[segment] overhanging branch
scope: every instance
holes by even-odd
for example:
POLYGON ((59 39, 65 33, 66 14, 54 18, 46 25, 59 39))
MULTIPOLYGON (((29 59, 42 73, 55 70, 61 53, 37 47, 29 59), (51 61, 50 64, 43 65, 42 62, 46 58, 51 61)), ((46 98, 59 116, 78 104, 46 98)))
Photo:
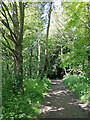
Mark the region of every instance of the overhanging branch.
POLYGON ((90 29, 90 27, 78 16, 74 11, 74 10, 69 7, 66 8, 68 8, 76 15, 85 26, 89 29, 90 29))

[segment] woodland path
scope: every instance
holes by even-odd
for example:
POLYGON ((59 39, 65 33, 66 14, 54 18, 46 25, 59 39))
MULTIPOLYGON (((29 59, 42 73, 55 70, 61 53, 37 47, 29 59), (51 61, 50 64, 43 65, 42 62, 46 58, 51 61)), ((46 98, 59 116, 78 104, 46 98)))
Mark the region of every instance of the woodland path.
POLYGON ((90 117, 89 114, 89 108, 87 108, 86 104, 84 104, 80 103, 80 102, 77 97, 76 94, 75 94, 69 90, 65 84, 60 80, 51 80, 51 85, 49 90, 47 96, 46 95, 43 103, 41 106, 42 110, 41 118, 88 118, 90 117))

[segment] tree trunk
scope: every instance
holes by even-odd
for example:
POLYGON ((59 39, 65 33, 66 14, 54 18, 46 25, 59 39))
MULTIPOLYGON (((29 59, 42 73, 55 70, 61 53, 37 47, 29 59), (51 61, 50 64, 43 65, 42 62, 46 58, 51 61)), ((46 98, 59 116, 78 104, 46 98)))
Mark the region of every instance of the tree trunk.
POLYGON ((15 58, 15 90, 16 88, 18 92, 22 87, 23 81, 23 63, 22 48, 23 36, 23 32, 24 18, 24 4, 21 2, 19 2, 19 6, 20 16, 20 22, 18 19, 17 5, 16 2, 14 2, 13 7, 13 18, 14 24, 13 22, 14 33, 16 34, 17 38, 16 40, 17 44, 15 44, 16 57, 15 58))
POLYGON ((31 49, 30 53, 31 51, 29 58, 29 77, 32 77, 32 47, 31 49))
MULTIPOLYGON (((67 76, 67 72, 65 67, 64 66, 64 71, 66 76, 67 76)), ((63 55, 63 49, 61 44, 61 55, 63 55)), ((63 58, 62 61, 63 65, 64 63, 63 62, 63 58)))
POLYGON ((40 57, 41 49, 40 42, 40 38, 38 38, 38 69, 37 73, 38 77, 40 73, 40 57))
POLYGON ((48 39, 49 33, 50 23, 51 15, 52 7, 52 3, 51 1, 50 6, 48 17, 48 22, 47 31, 46 38, 45 51, 44 60, 42 70, 42 74, 43 76, 44 72, 46 61, 48 48, 48 39))
POLYGON ((10 8, 11 6, 10 10, 7 5, 3 2, 2 3, 2 11, 4 11, 0 13, 2 14, 3 18, 0 17, 0 20, 4 26, 8 29, 9 33, 8 31, 8 36, 9 40, 11 40, 14 44, 14 46, 15 44, 14 49, 10 45, 5 32, 5 29, 3 30, 4 32, 2 32, 2 35, 5 41, 4 43, 2 40, 2 44, 10 50, 11 50, 11 53, 12 51, 14 55, 15 71, 15 84, 14 89, 15 87, 16 91, 18 91, 22 88, 23 80, 23 63, 22 48, 23 38, 23 34, 24 18, 24 9, 26 4, 22 2, 19 2, 19 8, 16 2, 14 2, 10 3, 10 8), (12 31, 12 27, 10 25, 12 21, 13 29, 12 31), (19 16, 18 14, 19 12, 19 16), (9 20, 8 18, 9 16, 9 20), (4 18, 6 19, 3 19, 4 18))
POLYGON ((15 60, 15 78, 16 86, 15 86, 18 92, 22 87, 23 81, 23 62, 22 49, 22 45, 19 45, 14 48, 16 48, 16 52, 19 54, 17 54, 17 58, 15 60))

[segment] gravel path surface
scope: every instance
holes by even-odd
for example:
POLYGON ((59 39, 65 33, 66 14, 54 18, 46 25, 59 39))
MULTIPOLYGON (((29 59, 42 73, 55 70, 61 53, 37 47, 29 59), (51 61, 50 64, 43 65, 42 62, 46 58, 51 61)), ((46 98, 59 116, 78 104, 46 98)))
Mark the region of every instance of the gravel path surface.
POLYGON ((86 104, 84 104, 80 103, 80 102, 77 97, 76 94, 75 94, 69 90, 65 84, 60 80, 51 80, 51 86, 48 92, 47 96, 45 96, 45 98, 42 105, 41 104, 42 111, 40 119, 41 118, 88 118, 90 117, 89 114, 89 109, 86 104))

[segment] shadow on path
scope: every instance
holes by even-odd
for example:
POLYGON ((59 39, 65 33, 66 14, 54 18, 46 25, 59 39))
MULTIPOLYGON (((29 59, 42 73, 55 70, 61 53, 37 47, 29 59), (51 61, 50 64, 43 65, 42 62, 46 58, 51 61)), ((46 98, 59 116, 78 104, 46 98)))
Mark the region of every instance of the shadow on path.
POLYGON ((47 97, 46 95, 43 103, 41 106, 42 111, 40 119, 41 118, 87 118, 89 117, 88 113, 89 109, 87 108, 86 104, 81 104, 78 99, 76 95, 68 89, 64 83, 60 80, 51 80, 51 86, 47 95, 47 97))

